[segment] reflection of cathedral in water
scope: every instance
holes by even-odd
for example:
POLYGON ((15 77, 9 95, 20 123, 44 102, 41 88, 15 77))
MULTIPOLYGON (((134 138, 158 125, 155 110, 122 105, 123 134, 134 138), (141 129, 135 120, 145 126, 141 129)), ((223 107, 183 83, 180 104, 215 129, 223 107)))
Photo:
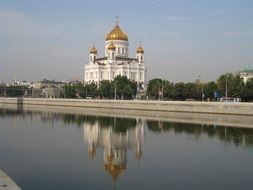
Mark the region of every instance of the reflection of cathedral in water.
POLYGON ((123 173, 126 168, 127 158, 127 149, 131 149, 134 148, 135 152, 136 159, 140 160, 142 155, 142 149, 141 144, 143 140, 144 134, 144 119, 130 119, 114 118, 110 118, 111 122, 107 123, 106 127, 102 125, 99 121, 93 122, 86 122, 84 125, 84 139, 88 144, 88 152, 91 159, 94 159, 96 152, 97 147, 103 147, 103 162, 105 170, 112 176, 113 180, 115 180, 123 173))

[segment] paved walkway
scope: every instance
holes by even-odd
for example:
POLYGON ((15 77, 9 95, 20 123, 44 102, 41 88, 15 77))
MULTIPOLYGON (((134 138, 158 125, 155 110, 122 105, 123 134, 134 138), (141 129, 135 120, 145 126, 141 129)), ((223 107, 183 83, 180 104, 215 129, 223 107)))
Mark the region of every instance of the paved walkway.
POLYGON ((0 190, 21 190, 21 188, 17 186, 17 184, 5 173, 1 170, 0 171, 0 190))

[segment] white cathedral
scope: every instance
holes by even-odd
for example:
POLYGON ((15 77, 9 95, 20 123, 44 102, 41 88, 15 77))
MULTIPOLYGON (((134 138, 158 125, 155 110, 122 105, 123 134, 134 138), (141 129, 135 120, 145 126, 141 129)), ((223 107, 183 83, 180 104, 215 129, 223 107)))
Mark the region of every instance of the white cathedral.
POLYGON ((145 77, 146 73, 146 68, 144 64, 144 50, 141 45, 137 48, 136 53, 136 58, 129 58, 129 48, 128 37, 122 30, 119 25, 117 21, 113 29, 107 34, 105 44, 105 53, 104 57, 98 57, 97 50, 94 45, 90 50, 89 63, 85 64, 84 71, 84 83, 90 83, 94 82, 98 84, 101 80, 107 80, 112 81, 118 75, 125 76, 129 79, 136 82, 138 87, 144 88, 145 77))

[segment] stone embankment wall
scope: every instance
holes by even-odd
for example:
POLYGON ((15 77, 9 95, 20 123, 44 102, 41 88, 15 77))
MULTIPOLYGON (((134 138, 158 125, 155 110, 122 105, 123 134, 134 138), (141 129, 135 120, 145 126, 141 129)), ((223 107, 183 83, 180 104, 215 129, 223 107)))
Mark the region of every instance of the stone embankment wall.
POLYGON ((117 109, 140 110, 152 111, 173 112, 179 112, 200 113, 221 114, 244 115, 253 115, 253 103, 244 103, 222 102, 198 102, 176 101, 153 101, 131 100, 96 100, 74 99, 52 99, 30 98, 0 98, 0 104, 7 104, 30 105, 57 106, 68 107, 81 107, 96 108, 117 109))

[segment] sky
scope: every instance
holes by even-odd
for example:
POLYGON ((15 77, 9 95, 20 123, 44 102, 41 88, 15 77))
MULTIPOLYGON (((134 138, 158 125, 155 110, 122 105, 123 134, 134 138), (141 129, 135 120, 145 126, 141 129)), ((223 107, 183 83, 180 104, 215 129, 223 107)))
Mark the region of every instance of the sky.
POLYGON ((128 36, 130 57, 135 57, 135 52, 139 45, 139 41, 142 41, 142 45, 145 51, 145 63, 147 67, 147 79, 160 78, 175 82, 192 82, 199 78, 205 81, 216 80, 222 74, 230 72, 234 73, 240 71, 246 66, 253 65, 253 0, 123 0, 45 0, 41 1, 31 0, 0 0, 0 82, 8 82, 14 79, 31 81, 35 81, 44 79, 67 80, 76 78, 83 79, 84 65, 88 62, 89 50, 92 46, 92 41, 94 41, 100 57, 104 56, 104 44, 106 36, 111 30, 115 24, 115 17, 119 15, 119 25, 128 36))

